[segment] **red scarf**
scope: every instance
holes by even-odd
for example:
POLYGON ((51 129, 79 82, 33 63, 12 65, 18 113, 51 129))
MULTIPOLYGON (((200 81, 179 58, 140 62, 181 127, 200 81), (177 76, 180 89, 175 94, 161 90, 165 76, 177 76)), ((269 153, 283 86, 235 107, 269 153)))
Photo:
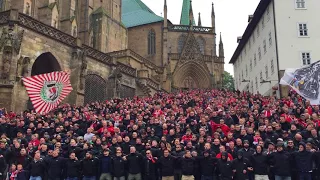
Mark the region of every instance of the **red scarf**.
POLYGON ((151 158, 150 156, 149 160, 153 163, 155 163, 155 161, 152 156, 151 158))

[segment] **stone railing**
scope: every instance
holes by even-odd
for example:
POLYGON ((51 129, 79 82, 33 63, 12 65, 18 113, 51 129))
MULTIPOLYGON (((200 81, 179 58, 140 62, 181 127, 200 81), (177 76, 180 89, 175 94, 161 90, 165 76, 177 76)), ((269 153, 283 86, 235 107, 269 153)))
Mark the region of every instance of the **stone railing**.
POLYGON ((209 27, 205 27, 195 26, 192 27, 187 25, 171 25, 173 26, 169 26, 168 29, 170 31, 174 31, 183 32, 190 31, 202 33, 213 33, 213 28, 209 27))
POLYGON ((87 54, 87 56, 88 56, 101 62, 107 64, 112 64, 112 60, 111 56, 110 56, 107 54, 95 49, 91 47, 86 45, 82 45, 83 48, 87 54))
POLYGON ((10 19, 10 11, 3 11, 5 12, 0 12, 0 24, 7 24, 9 19, 10 19))
POLYGON ((52 38, 65 44, 69 46, 75 46, 76 44, 76 38, 57 29, 53 27, 43 23, 25 14, 21 13, 19 13, 18 17, 18 21, 19 25, 37 32, 45 36, 52 38))
POLYGON ((122 63, 118 62, 117 63, 117 68, 123 73, 124 73, 133 77, 136 77, 136 69, 122 63))
MULTIPOLYGON (((205 62, 212 62, 210 61, 214 60, 214 62, 218 62, 218 58, 214 57, 216 56, 207 55, 203 55, 203 58, 205 62)), ((170 53, 169 55, 170 59, 174 60, 178 60, 180 59, 180 55, 182 54, 176 53, 170 53)))
POLYGON ((155 90, 159 90, 159 83, 150 78, 149 77, 146 81, 147 85, 151 87, 155 90))
POLYGON ((138 60, 139 62, 143 63, 147 66, 153 69, 157 72, 159 73, 163 73, 163 68, 159 67, 149 60, 143 57, 130 49, 125 49, 127 50, 116 51, 108 53, 111 57, 121 57, 128 56, 138 60))

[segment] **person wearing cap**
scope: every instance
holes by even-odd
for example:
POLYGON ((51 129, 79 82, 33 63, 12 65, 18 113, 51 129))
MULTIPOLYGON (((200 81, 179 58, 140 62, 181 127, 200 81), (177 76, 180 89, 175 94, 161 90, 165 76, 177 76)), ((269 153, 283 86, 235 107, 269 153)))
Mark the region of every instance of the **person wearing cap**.
POLYGON ((311 180, 312 178, 312 173, 314 160, 314 156, 312 152, 306 150, 306 146, 305 143, 301 142, 299 145, 299 151, 294 153, 293 155, 294 157, 295 165, 297 168, 299 175, 299 179, 302 180, 311 180))
POLYGON ((244 140, 243 143, 243 147, 244 148, 240 149, 243 153, 243 157, 247 159, 251 159, 250 158, 255 152, 255 150, 251 148, 250 147, 250 142, 248 140, 244 140))
POLYGON ((284 145, 283 143, 279 143, 275 146, 277 146, 277 151, 268 155, 268 157, 270 161, 270 165, 273 166, 273 172, 275 176, 275 180, 291 180, 291 168, 292 158, 290 154, 284 151, 284 145))
POLYGON ((243 152, 244 151, 240 150, 237 153, 237 158, 232 161, 232 164, 234 172, 234 179, 239 180, 248 180, 249 178, 248 172, 253 170, 248 159, 243 157, 243 152))
POLYGON ((200 167, 199 167, 201 175, 201 180, 213 180, 216 168, 217 160, 217 158, 211 156, 211 154, 210 150, 206 150, 203 152, 203 156, 198 156, 196 159, 200 167))
POLYGON ((93 157, 93 153, 90 151, 88 151, 85 156, 85 158, 81 163, 82 174, 83 176, 82 180, 96 180, 97 176, 98 176, 99 168, 99 161, 98 159, 93 157))

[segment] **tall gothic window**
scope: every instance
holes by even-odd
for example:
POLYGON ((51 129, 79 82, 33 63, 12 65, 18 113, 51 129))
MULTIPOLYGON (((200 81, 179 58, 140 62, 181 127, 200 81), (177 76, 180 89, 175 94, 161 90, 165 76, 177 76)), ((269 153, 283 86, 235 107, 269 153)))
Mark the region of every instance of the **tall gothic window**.
POLYGON ((153 55, 156 54, 156 39, 154 30, 150 30, 148 34, 148 53, 149 55, 153 55))
POLYGON ((186 37, 187 39, 186 35, 181 35, 178 40, 178 53, 182 53, 183 48, 186 41, 186 37))
POLYGON ((29 2, 27 2, 26 5, 26 13, 24 14, 30 15, 30 11, 32 11, 30 9, 31 7, 29 2))
POLYGON ((202 54, 204 54, 205 50, 205 41, 202 37, 198 37, 197 40, 197 44, 198 42, 199 49, 202 54))

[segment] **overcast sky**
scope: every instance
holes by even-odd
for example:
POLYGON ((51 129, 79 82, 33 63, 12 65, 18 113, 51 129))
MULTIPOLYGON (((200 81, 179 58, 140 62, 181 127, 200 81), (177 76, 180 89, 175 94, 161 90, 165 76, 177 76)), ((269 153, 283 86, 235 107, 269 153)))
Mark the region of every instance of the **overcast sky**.
MULTIPOLYGON (((213 1, 215 7, 216 23, 216 29, 217 37, 221 31, 224 45, 225 53, 225 70, 233 74, 233 66, 228 64, 237 46, 236 40, 238 36, 242 36, 244 32, 247 25, 248 15, 253 14, 260 0, 193 0, 192 2, 193 10, 196 22, 197 24, 198 18, 198 13, 201 12, 201 16, 202 26, 211 26, 211 5, 213 1)), ((171 22, 175 24, 179 24, 180 20, 181 11, 182 5, 183 0, 167 0, 168 10, 168 18, 171 22)), ((158 15, 163 15, 163 6, 164 0, 141 0, 158 15)), ((217 42, 219 42, 219 37, 218 37, 217 42)))

